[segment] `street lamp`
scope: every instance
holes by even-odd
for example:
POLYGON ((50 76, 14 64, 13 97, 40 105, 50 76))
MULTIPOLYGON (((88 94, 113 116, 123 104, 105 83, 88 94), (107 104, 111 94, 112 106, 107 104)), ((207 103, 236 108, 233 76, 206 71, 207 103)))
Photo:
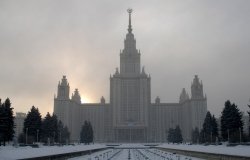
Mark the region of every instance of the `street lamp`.
POLYGON ((39 131, 39 129, 37 129, 37 143, 38 143, 39 131))
POLYGON ((211 131, 210 138, 210 143, 212 143, 212 133, 211 131))
POLYGON ((27 139, 28 135, 27 137, 28 132, 28 128, 26 128, 26 146, 27 144, 27 139))
POLYGON ((130 121, 128 124, 129 128, 129 133, 130 131, 129 136, 130 142, 131 144, 131 135, 132 137, 131 133, 131 129, 134 124, 132 124, 134 123, 130 121))
POLYGON ((240 138, 240 144, 241 142, 242 137, 241 132, 241 128, 239 128, 240 138))
POLYGON ((61 129, 59 133, 60 135, 60 142, 59 142, 61 145, 61 129))
POLYGON ((53 133, 53 142, 55 145, 55 130, 53 133))

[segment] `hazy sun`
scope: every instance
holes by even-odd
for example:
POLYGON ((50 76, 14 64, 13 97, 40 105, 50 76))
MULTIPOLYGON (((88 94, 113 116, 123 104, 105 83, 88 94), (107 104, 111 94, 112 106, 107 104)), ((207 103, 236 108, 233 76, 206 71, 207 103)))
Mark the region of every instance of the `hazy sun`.
POLYGON ((91 103, 92 102, 90 98, 85 96, 86 97, 81 97, 81 103, 91 103))

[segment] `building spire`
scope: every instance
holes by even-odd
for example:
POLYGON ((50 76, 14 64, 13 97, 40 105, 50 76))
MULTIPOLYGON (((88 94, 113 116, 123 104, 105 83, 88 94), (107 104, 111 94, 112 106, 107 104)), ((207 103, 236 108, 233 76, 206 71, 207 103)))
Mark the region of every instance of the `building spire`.
POLYGON ((129 19, 128 32, 131 33, 132 31, 131 18, 131 14, 133 10, 130 8, 128 9, 127 10, 128 14, 129 12, 129 19))

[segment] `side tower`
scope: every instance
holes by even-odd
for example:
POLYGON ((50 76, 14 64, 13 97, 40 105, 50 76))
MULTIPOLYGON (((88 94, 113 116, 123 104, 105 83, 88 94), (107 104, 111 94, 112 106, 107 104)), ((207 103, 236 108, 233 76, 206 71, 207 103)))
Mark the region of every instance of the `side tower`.
POLYGON ((181 122, 180 126, 181 128, 184 141, 189 141, 191 140, 192 124, 191 114, 192 114, 191 108, 190 103, 191 105, 191 101, 188 94, 185 89, 186 88, 183 88, 179 98, 179 103, 181 107, 181 118, 180 116, 181 122))
POLYGON ((186 88, 183 88, 179 98, 179 103, 184 103, 189 100, 189 96, 185 89, 186 88))
POLYGON ((191 85, 191 98, 190 103, 191 115, 192 129, 195 129, 193 128, 198 127, 199 130, 201 130, 207 110, 207 99, 205 95, 204 97, 203 90, 203 86, 202 81, 199 80, 198 75, 195 75, 195 76, 191 85))
POLYGON ((145 142, 147 138, 148 116, 148 109, 150 102, 150 78, 145 72, 143 67, 141 71, 140 60, 140 52, 136 48, 136 41, 132 32, 131 17, 132 10, 128 8, 129 18, 128 32, 124 43, 124 48, 120 54, 120 74, 118 67, 115 73, 110 79, 110 102, 113 109, 113 117, 114 137, 114 141, 119 142, 145 142))
POLYGON ((57 94, 54 99, 54 114, 57 115, 58 119, 62 121, 64 124, 65 125, 70 129, 71 125, 71 120, 72 118, 70 113, 73 111, 70 108, 70 100, 69 96, 70 88, 69 84, 65 76, 64 75, 61 81, 59 81, 58 87, 57 94))

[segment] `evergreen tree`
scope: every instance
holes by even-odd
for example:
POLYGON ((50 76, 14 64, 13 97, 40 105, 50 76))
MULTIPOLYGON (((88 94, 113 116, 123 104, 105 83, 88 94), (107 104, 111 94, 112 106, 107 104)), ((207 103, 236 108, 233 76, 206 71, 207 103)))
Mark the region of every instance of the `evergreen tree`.
POLYGON ((168 142, 173 142, 174 140, 174 129, 173 128, 169 128, 168 133, 168 134, 167 138, 168 142))
POLYGON ((178 124, 175 129, 175 138, 174 143, 182 143, 183 140, 182 135, 181 129, 180 128, 178 124))
POLYGON ((93 142, 94 138, 94 132, 91 124, 89 120, 88 129, 88 134, 89 132, 88 137, 89 143, 93 142))
POLYGON ((58 134, 57 132, 58 136, 58 142, 61 144, 65 144, 69 141, 70 135, 70 134, 67 127, 63 125, 63 124, 59 119, 58 126, 57 124, 58 130, 57 128, 58 134))
POLYGON ((203 126, 203 130, 204 138, 205 142, 211 142, 212 128, 212 122, 211 124, 212 120, 212 117, 210 112, 208 111, 204 120, 203 126))
MULTIPOLYGON (((27 143, 35 142, 37 137, 37 133, 39 132, 40 133, 41 129, 41 125, 42 121, 40 112, 39 111, 37 107, 36 109, 33 105, 28 113, 24 121, 24 125, 23 132, 26 136, 26 131, 28 136, 28 140, 29 142, 27 143)), ((40 134, 38 135, 40 136, 40 134)))
POLYGON ((53 131, 53 140, 54 144, 56 142, 58 142, 58 129, 57 131, 58 127, 58 122, 57 117, 54 113, 51 118, 51 126, 53 129, 52 133, 53 131))
POLYGON ((205 143, 206 142, 205 139, 206 141, 205 134, 205 133, 203 129, 202 129, 200 133, 199 134, 199 143, 205 143))
POLYGON ((211 120, 212 132, 212 142, 216 142, 216 138, 218 138, 218 126, 217 121, 214 115, 213 115, 211 120))
POLYGON ((232 105, 229 100, 225 102, 225 106, 222 112, 221 119, 221 135, 224 141, 226 141, 228 138, 228 133, 229 135, 229 141, 231 142, 235 142, 239 141, 240 137, 240 133, 239 133, 240 131, 242 136, 243 134, 243 127, 242 114, 239 110, 237 106, 233 103, 232 105))
POLYGON ((48 140, 49 138, 50 142, 51 142, 55 143, 57 141, 58 133, 58 121, 56 115, 53 114, 52 117, 49 112, 48 112, 45 117, 43 121, 42 122, 42 141, 46 143, 48 140))
POLYGON ((208 111, 204 120, 202 131, 200 134, 201 138, 200 136, 200 142, 204 143, 205 142, 211 142, 211 143, 216 141, 216 137, 218 137, 218 125, 216 119, 214 115, 212 116, 210 112, 208 111))
POLYGON ((199 142, 199 130, 196 126, 195 128, 192 132, 192 143, 194 143, 198 144, 199 142))
POLYGON ((49 137, 50 138, 52 137, 51 132, 51 128, 50 124, 51 116, 49 112, 48 111, 45 117, 42 122, 41 129, 41 141, 45 143, 47 143, 49 137))
POLYGON ((183 140, 181 130, 179 126, 177 125, 175 129, 171 128, 169 129, 168 133, 168 137, 167 138, 168 142, 177 143, 181 143, 183 140))
POLYGON ((59 120, 58 123, 57 127, 58 135, 58 141, 61 145, 62 141, 62 137, 63 127, 64 127, 62 122, 59 120))
POLYGON ((7 98, 4 104, 5 109, 6 111, 5 110, 7 117, 7 134, 6 132, 7 136, 6 134, 7 138, 7 141, 11 141, 13 139, 15 131, 14 130, 15 124, 14 126, 14 122, 13 107, 12 109, 11 104, 9 98, 7 98))
POLYGON ((5 112, 6 113, 4 108, 1 102, 1 98, 0 101, 0 146, 2 145, 2 141, 4 146, 5 146, 6 136, 5 134, 7 129, 6 123, 6 119, 7 119, 5 112))
MULTIPOLYGON (((250 111, 246 112, 248 113, 249 119, 249 124, 248 129, 249 131, 248 130, 249 136, 248 134, 249 140, 250 142, 250 111)), ((248 106, 250 110, 250 105, 248 105, 248 106)))
POLYGON ((8 97, 2 105, 0 101, 0 146, 2 141, 4 146, 6 141, 11 141, 13 139, 14 135, 14 127, 15 127, 14 123, 13 108, 12 109, 11 104, 9 99, 8 97))
POLYGON ((85 121, 83 126, 82 127, 80 135, 80 142, 83 143, 88 144, 92 142, 93 142, 93 131, 91 123, 87 121, 85 121))

